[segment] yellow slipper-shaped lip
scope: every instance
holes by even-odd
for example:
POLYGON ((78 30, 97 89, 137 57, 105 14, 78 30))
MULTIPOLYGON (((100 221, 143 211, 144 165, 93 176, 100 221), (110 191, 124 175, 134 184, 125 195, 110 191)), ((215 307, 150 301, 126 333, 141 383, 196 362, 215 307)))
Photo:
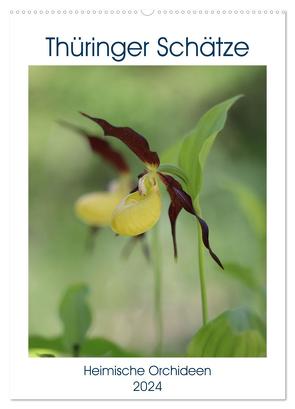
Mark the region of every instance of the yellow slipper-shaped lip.
POLYGON ((161 211, 161 201, 159 189, 155 189, 144 195, 137 191, 130 194, 120 202, 113 212, 111 226, 113 231, 119 235, 128 236, 136 236, 149 230, 158 222, 161 211))

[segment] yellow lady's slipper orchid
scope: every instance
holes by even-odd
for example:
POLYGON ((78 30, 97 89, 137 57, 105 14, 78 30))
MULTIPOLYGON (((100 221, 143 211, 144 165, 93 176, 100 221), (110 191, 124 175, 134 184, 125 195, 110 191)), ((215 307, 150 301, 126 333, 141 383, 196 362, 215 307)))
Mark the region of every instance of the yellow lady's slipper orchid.
POLYGON ((122 177, 117 181, 113 181, 109 191, 103 192, 94 192, 83 195, 75 202, 75 213, 79 219, 88 225, 96 227, 110 226, 113 212, 116 207, 125 196, 130 192, 131 188, 130 178, 128 174, 120 176, 122 177))
MULTIPOLYGON (((94 236, 101 227, 111 227, 113 212, 123 199, 130 193, 131 189, 132 180, 127 162, 119 151, 115 150, 105 139, 89 133, 81 128, 65 121, 59 121, 59 124, 77 133, 87 141, 93 153, 99 156, 118 171, 118 178, 111 182, 107 191, 86 193, 77 200, 74 206, 74 210, 77 217, 90 228, 90 235, 86 244, 89 249, 93 249, 93 240, 94 236)), ((132 238, 124 249, 124 254, 127 258, 135 243, 140 242, 145 256, 149 261, 149 249, 144 239, 144 234, 139 234, 132 238)), ((146 181, 148 187, 150 182, 146 181)))
POLYGON ((170 175, 159 171, 160 160, 157 152, 151 151, 147 140, 141 135, 129 127, 118 127, 112 125, 104 119, 92 117, 83 113, 81 114, 98 124, 103 130, 105 135, 116 137, 129 147, 144 163, 146 169, 143 175, 140 176, 138 183, 138 189, 124 198, 113 211, 111 223, 112 228, 117 234, 128 236, 136 236, 141 234, 152 228, 156 224, 159 219, 161 210, 161 202, 158 181, 159 180, 165 185, 170 197, 171 201, 168 213, 171 225, 171 229, 173 240, 175 257, 177 256, 176 237, 176 220, 181 210, 184 209, 188 212, 196 217, 201 227, 203 244, 208 249, 209 253, 216 263, 223 269, 222 263, 217 256, 212 250, 209 243, 209 231, 208 226, 204 220, 196 213, 191 198, 188 193, 184 191, 180 183, 170 175))

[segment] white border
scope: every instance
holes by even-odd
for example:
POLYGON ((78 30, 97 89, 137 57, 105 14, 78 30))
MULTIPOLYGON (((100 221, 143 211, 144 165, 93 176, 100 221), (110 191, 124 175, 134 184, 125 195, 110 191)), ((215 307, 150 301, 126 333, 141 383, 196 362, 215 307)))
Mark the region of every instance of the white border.
MULTIPOLYGON (((199 366, 212 366, 216 374, 209 382, 198 381, 200 389, 195 392, 195 385, 173 378, 167 381, 167 393, 162 393, 159 399, 282 399, 285 395, 284 368, 284 267, 284 182, 284 100, 284 16, 267 14, 256 15, 203 15, 199 17, 198 24, 199 32, 204 32, 206 26, 225 33, 230 29, 236 37, 238 33, 248 36, 252 51, 242 63, 268 66, 268 178, 267 183, 268 195, 268 357, 257 359, 195 359, 199 366), (249 24, 251 17, 251 32, 245 29, 245 23, 249 24), (231 18, 230 25, 225 23, 227 18, 231 18), (263 32, 261 32, 261 19, 263 19, 263 32), (230 384, 230 389, 226 389, 226 384, 230 384), (274 185, 273 180, 281 181, 274 185)), ((12 226, 13 248, 18 256, 13 258, 11 275, 12 279, 11 315, 12 321, 12 370, 11 377, 12 397, 20 399, 40 399, 61 398, 78 399, 85 398, 90 399, 115 397, 124 399, 135 398, 128 386, 118 378, 113 379, 112 388, 116 387, 116 393, 110 391, 110 379, 101 381, 99 396, 96 378, 87 381, 80 375, 81 367, 89 361, 93 366, 98 359, 85 359, 33 360, 27 358, 27 273, 22 268, 27 265, 27 212, 27 140, 24 134, 27 124, 27 64, 70 64, 78 61, 48 59, 44 51, 44 45, 41 39, 47 24, 45 15, 12 15, 14 19, 11 36, 11 90, 12 100, 11 111, 13 115, 11 124, 12 162, 11 172, 12 190, 11 200, 13 217, 12 226), (26 46, 21 48, 18 42, 20 38, 26 46), (65 385, 64 376, 65 369, 67 373, 67 382, 65 385), (20 210, 18 203, 23 203, 20 210)), ((67 21, 67 25, 62 29, 68 33, 74 32, 73 26, 79 18, 81 30, 87 32, 94 19, 78 15, 67 21)), ((179 21, 180 16, 172 15, 164 30, 173 30, 174 37, 182 34, 183 28, 179 21), (175 16, 179 26, 175 28, 175 16)), ((151 34, 146 23, 141 19, 140 23, 133 20, 132 25, 139 39, 144 35, 146 29, 152 39, 158 35, 155 31, 151 34)), ((136 64, 172 64, 176 61, 157 61, 153 59, 145 60, 137 59, 136 64)), ((155 362, 159 359, 138 359, 128 359, 128 365, 135 361, 138 366, 145 366, 149 360, 155 362)), ((111 39, 119 35, 105 26, 102 31, 111 39)), ((241 64, 240 60, 223 61, 219 59, 215 64, 241 64)), ((178 61, 180 65, 197 63, 189 59, 178 61)), ((56 32, 58 24, 64 24, 59 17, 54 19, 56 32)), ((208 59, 199 58, 197 64, 209 64, 208 59)), ((131 26, 127 24, 126 37, 132 36, 131 26)), ((79 64, 94 64, 91 60, 83 61, 79 60, 79 64)), ((144 394, 136 397, 144 399, 149 398, 144 394)), ((111 359, 118 364, 123 359, 111 359)), ((181 359, 183 364, 193 360, 181 359)), ((188 31, 189 20, 184 20, 188 31)), ((112 61, 101 61, 103 65, 112 61)), ((166 358, 162 358, 158 361, 165 362, 166 358)), ((110 357, 106 362, 110 365, 110 357)), ((130 378, 127 385, 132 383, 130 378)), ((169 363, 176 360, 169 359, 169 363)))

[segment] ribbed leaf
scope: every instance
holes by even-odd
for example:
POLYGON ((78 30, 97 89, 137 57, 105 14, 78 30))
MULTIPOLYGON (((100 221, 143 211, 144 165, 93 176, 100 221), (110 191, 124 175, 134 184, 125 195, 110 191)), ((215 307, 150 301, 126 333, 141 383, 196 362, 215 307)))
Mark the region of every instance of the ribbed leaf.
POLYGON ((213 320, 208 323, 200 329, 192 339, 188 348, 188 356, 193 357, 262 357, 266 356, 266 334, 265 325, 257 315, 245 308, 238 308, 240 309, 226 311, 213 320))

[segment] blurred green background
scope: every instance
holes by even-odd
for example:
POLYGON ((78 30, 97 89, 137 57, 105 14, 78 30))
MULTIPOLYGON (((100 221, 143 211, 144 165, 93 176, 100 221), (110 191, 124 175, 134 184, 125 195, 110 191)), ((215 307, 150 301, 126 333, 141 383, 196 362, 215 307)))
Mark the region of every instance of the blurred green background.
MULTIPOLYGON (((74 216, 73 205, 78 197, 87 192, 103 190, 116 175, 115 171, 92 153, 83 139, 58 125, 57 120, 63 119, 100 134, 100 129, 77 112, 81 111, 103 118, 116 125, 129 126, 147 137, 153 150, 161 153, 192 129, 202 114, 215 104, 238 94, 245 94, 230 110, 225 128, 218 137, 206 165, 203 191, 201 197, 203 215, 210 228, 211 245, 226 267, 224 273, 206 254, 206 269, 209 304, 209 318, 213 318, 224 310, 243 305, 248 306, 265 320, 265 211, 266 167, 266 68, 261 66, 171 66, 165 67, 107 66, 31 66, 29 70, 29 222, 30 247, 29 306, 29 331, 31 335, 54 336, 61 334, 62 326, 58 314, 59 303, 68 286, 77 283, 86 283, 90 288, 89 301, 92 311, 92 323, 88 335, 104 337, 127 349, 146 355, 152 354, 155 346, 153 275, 152 267, 145 259, 140 245, 136 245, 129 259, 124 259, 121 253, 129 238, 117 237, 108 229, 101 230, 97 236, 93 252, 86 251, 85 244, 89 230, 74 216)), ((196 225, 191 216, 182 212, 178 220, 177 233, 179 252, 178 263, 174 262, 170 226, 167 213, 169 202, 167 193, 159 227, 159 232, 162 246, 163 274, 164 354, 181 354, 192 336, 201 325, 201 310, 197 263, 196 225)), ((135 176, 143 170, 142 163, 119 141, 111 140, 130 162, 135 176)))

